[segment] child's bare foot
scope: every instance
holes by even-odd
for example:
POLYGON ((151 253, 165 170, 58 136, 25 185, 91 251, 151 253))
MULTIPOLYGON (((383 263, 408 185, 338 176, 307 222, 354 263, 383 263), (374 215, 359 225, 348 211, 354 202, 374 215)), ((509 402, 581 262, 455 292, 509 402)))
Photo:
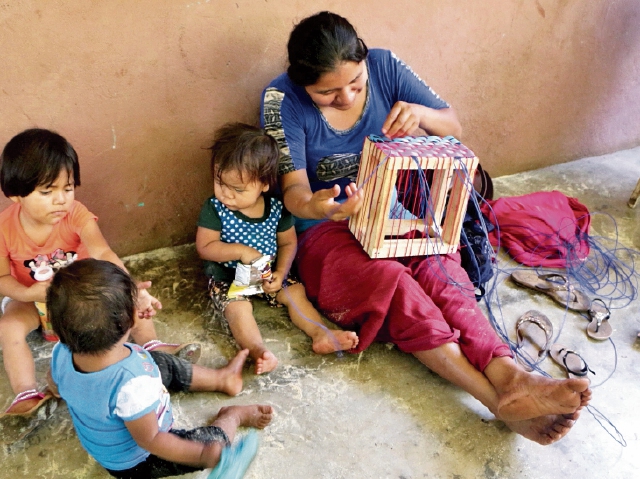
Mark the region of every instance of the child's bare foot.
POLYGON ((261 405, 256 404, 252 405, 241 406, 237 405, 224 407, 220 409, 213 423, 222 427, 227 431, 223 426, 225 424, 233 423, 235 427, 241 426, 262 429, 268 425, 271 421, 273 413, 273 408, 269 405, 261 405))
POLYGON ((348 350, 356 347, 359 341, 359 339, 356 333, 352 331, 332 330, 321 330, 317 335, 312 337, 313 343, 312 348, 315 353, 320 354, 329 354, 335 352, 348 350))
POLYGON ((579 410, 571 414, 561 415, 548 415, 522 421, 505 421, 505 423, 512 431, 517 433, 528 439, 543 445, 549 445, 563 438, 570 430, 580 415, 579 410))
POLYGON ((243 349, 225 366, 217 370, 220 375, 220 386, 217 390, 232 396, 237 395, 242 389, 243 383, 242 374, 242 370, 249 353, 249 349, 243 349))
POLYGON ((522 373, 514 378, 509 387, 499 392, 500 398, 497 411, 500 418, 506 421, 519 421, 551 415, 571 414, 587 405, 591 397, 591 392, 588 379, 569 379, 561 380, 548 378, 528 373, 522 373))
POLYGON ((255 361, 255 373, 258 375, 265 373, 271 372, 277 367, 278 361, 274 354, 268 350, 264 349, 258 356, 253 358, 255 361))

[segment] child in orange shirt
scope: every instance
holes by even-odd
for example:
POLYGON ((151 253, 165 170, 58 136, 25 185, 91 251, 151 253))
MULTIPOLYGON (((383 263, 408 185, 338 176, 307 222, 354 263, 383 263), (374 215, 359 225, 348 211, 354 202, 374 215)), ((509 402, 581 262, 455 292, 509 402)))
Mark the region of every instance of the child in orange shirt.
MULTIPOLYGON (((26 340, 27 335, 40 326, 40 316, 34 302, 44 302, 50 280, 39 280, 44 271, 53 272, 78 259, 90 257, 107 260, 125 269, 123 263, 107 244, 97 224, 97 217, 88 211, 86 207, 74 199, 74 189, 81 184, 77 153, 62 136, 44 129, 29 129, 17 135, 7 143, 0 158, 0 185, 3 193, 15 203, 0 213, 0 295, 4 296, 0 321, 0 340, 6 372, 16 397, 4 414, 11 415, 29 415, 52 396, 37 390, 34 360, 26 340)), ((144 282, 139 285, 138 306, 139 316, 143 318, 132 331, 132 338, 148 350, 161 350, 172 353, 179 352, 196 361, 199 356, 199 345, 171 345, 158 341, 151 317, 162 304, 146 290, 152 283, 144 282)))

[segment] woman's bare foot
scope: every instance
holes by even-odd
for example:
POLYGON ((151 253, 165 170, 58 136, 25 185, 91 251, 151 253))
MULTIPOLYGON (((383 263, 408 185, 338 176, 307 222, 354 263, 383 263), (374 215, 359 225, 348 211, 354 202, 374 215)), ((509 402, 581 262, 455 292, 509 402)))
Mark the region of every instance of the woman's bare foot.
POLYGON ((549 445, 563 438, 570 430, 581 413, 577 411, 571 414, 559 415, 548 415, 522 421, 505 421, 505 423, 512 431, 517 433, 528 439, 543 445, 549 445))
POLYGON ((220 375, 220 385, 217 390, 232 396, 237 395, 242 389, 243 383, 242 374, 242 370, 249 353, 249 349, 243 349, 225 366, 217 370, 220 375))
POLYGON ((356 347, 359 341, 359 339, 356 333, 352 331, 334 330, 327 330, 321 329, 317 335, 312 337, 313 343, 312 348, 315 353, 320 354, 329 354, 335 352, 348 350, 356 347))
POLYGON ((592 393, 591 389, 588 389, 581 393, 581 401, 580 405, 577 410, 578 411, 582 410, 585 406, 587 406, 590 401, 592 397, 592 393))
POLYGON ((497 416, 506 421, 519 421, 551 415, 571 414, 587 405, 592 396, 589 387, 589 380, 584 378, 559 380, 524 372, 515 375, 509 384, 497 391, 499 396, 497 411, 497 416))
POLYGON ((273 408, 269 405, 263 405, 253 404, 255 405, 238 406, 238 405, 223 407, 220 409, 213 424, 230 421, 235 422, 236 427, 250 427, 262 429, 268 425, 271 421, 273 413, 273 408))
POLYGON ((252 356, 255 361, 255 374, 259 375, 265 373, 271 372, 277 367, 278 361, 274 354, 268 350, 264 349, 255 357, 252 356))

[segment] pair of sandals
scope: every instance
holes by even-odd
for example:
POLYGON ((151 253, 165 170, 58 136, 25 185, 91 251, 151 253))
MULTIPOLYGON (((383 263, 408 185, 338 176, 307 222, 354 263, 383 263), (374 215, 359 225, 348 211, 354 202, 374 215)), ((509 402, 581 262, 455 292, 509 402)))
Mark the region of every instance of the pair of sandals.
POLYGON ((588 336, 596 340, 606 340, 612 335, 613 330, 609 322, 610 316, 610 310, 601 298, 597 298, 592 301, 581 291, 574 288, 569 282, 565 276, 559 273, 551 273, 538 275, 535 271, 527 270, 516 270, 511 275, 512 280, 517 284, 546 294, 554 300, 568 309, 588 315, 590 321, 586 331, 588 336))
POLYGON ((539 311, 531 310, 522 315, 516 323, 517 343, 516 358, 525 369, 530 371, 549 355, 553 360, 566 369, 568 377, 573 378, 587 377, 588 373, 596 374, 588 366, 580 354, 557 343, 550 345, 553 338, 553 326, 549 319, 539 311))

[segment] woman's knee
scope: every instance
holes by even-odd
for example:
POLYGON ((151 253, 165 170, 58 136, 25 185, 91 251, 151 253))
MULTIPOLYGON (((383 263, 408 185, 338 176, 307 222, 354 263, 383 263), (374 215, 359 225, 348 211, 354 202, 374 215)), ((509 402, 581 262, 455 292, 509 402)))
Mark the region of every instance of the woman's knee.
POLYGON ((410 270, 401 263, 394 259, 373 259, 365 264, 365 270, 367 277, 369 277, 371 282, 376 282, 382 279, 388 279, 406 275, 410 276, 410 270))
POLYGON ((426 279, 437 279, 442 281, 443 278, 450 281, 465 283, 469 282, 468 276, 466 272, 462 267, 459 260, 459 254, 453 255, 435 255, 426 257, 420 262, 412 267, 414 277, 426 279))

